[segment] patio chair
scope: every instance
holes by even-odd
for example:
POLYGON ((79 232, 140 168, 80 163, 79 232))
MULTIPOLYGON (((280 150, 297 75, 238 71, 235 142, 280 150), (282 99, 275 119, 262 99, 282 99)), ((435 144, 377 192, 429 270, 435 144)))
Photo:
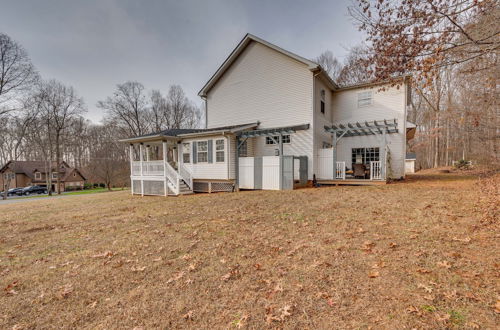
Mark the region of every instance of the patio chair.
POLYGON ((359 178, 360 177, 364 179, 366 178, 365 176, 366 166, 363 164, 354 164, 353 167, 353 174, 355 178, 359 178))

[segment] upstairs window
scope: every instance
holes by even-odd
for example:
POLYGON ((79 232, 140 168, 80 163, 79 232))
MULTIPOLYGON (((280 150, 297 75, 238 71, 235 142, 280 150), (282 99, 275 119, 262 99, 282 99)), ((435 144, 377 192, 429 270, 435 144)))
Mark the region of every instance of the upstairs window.
POLYGON ((208 162, 208 141, 198 141, 197 144, 197 162, 199 163, 208 162))
POLYGON ((321 90, 320 95, 321 99, 320 104, 320 110, 322 114, 325 114, 325 90, 321 90))
POLYGON ((224 139, 219 139, 215 141, 216 143, 216 162, 224 162, 225 160, 225 144, 224 139))
POLYGON ((55 179, 53 180, 57 179, 58 175, 58 173, 56 172, 52 172, 52 179, 55 179))
POLYGON ((182 146, 183 163, 190 163, 191 148, 191 144, 189 143, 183 143, 182 146))
POLYGON ((37 180, 41 180, 42 176, 40 172, 36 172, 35 175, 35 179, 37 180))
POLYGON ((358 108, 371 105, 372 103, 372 91, 364 91, 366 92, 361 92, 357 94, 358 98, 358 108))
MULTIPOLYGON (((279 143, 279 136, 273 136, 273 138, 272 138, 268 136, 266 138, 266 145, 273 145, 277 144, 278 141, 279 143)), ((288 144, 291 142, 290 135, 283 135, 283 142, 284 144, 288 144)))

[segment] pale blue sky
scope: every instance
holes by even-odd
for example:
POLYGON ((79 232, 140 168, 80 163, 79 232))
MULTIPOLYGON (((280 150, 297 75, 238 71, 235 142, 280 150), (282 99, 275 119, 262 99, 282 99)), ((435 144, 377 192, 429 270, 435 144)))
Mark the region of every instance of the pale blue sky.
POLYGON ((195 103, 202 104, 197 94, 199 90, 247 32, 254 34, 277 45, 307 58, 313 58, 329 48, 341 61, 345 56, 348 48, 360 43, 363 37, 347 14, 347 7, 352 2, 348 0, 335 1, 319 0, 314 1, 258 0, 242 1, 220 0, 207 1, 199 0, 171 1, 149 0, 82 0, 78 1, 58 0, 0 0, 0 31, 9 35, 25 47, 37 68, 45 79, 54 78, 73 86, 85 100, 89 110, 87 117, 98 123, 103 114, 96 106, 96 102, 112 94, 116 84, 129 80, 141 81, 148 90, 155 88, 166 92, 170 84, 180 84, 195 103))

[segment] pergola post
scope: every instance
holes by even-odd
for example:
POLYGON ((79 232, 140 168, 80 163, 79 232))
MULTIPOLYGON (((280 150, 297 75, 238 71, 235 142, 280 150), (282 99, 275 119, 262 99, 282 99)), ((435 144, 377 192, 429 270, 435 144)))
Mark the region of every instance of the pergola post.
POLYGON ((140 146, 140 164, 141 184, 141 196, 144 196, 144 188, 143 171, 143 143, 140 143, 139 148, 140 146))
POLYGON ((386 131, 384 128, 382 135, 380 158, 381 160, 381 175, 384 180, 386 180, 386 147, 387 143, 386 138, 386 131))
MULTIPOLYGON (((134 152, 133 144, 130 144, 129 149, 130 166, 130 170, 131 176, 132 177, 134 173, 133 172, 134 159, 133 150, 134 152)), ((134 181, 131 177, 131 192, 132 196, 134 192, 133 181, 134 181)))
POLYGON ((333 178, 331 179, 335 180, 336 178, 336 173, 337 167, 336 169, 337 155, 337 147, 338 139, 337 134, 335 131, 333 135, 332 146, 332 151, 333 169, 333 178))
POLYGON ((279 189, 282 190, 283 188, 283 183, 284 179, 283 177, 284 173, 283 164, 283 135, 280 131, 279 136, 279 166, 280 170, 279 181, 279 189))
POLYGON ((238 191, 239 191, 239 153, 240 143, 240 139, 238 135, 236 135, 235 138, 235 147, 236 145, 235 152, 235 190, 238 191))

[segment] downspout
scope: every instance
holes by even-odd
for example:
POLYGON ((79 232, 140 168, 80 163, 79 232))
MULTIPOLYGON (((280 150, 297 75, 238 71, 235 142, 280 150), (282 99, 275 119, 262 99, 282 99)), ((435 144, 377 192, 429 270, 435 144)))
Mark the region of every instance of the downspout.
POLYGON ((201 97, 205 104, 205 129, 208 128, 208 106, 207 97, 205 96, 201 96, 201 97))
MULTIPOLYGON (((312 125, 312 137, 313 141, 312 148, 313 148, 312 153, 312 158, 311 162, 312 166, 313 176, 315 175, 315 167, 316 163, 317 153, 315 142, 316 138, 315 132, 316 124, 316 102, 315 98, 316 94, 315 95, 316 87, 316 78, 321 72, 321 68, 317 73, 313 73, 313 81, 312 102, 312 112, 313 110, 312 118, 313 116, 312 125)), ((309 178, 309 174, 308 172, 308 176, 309 178)))

